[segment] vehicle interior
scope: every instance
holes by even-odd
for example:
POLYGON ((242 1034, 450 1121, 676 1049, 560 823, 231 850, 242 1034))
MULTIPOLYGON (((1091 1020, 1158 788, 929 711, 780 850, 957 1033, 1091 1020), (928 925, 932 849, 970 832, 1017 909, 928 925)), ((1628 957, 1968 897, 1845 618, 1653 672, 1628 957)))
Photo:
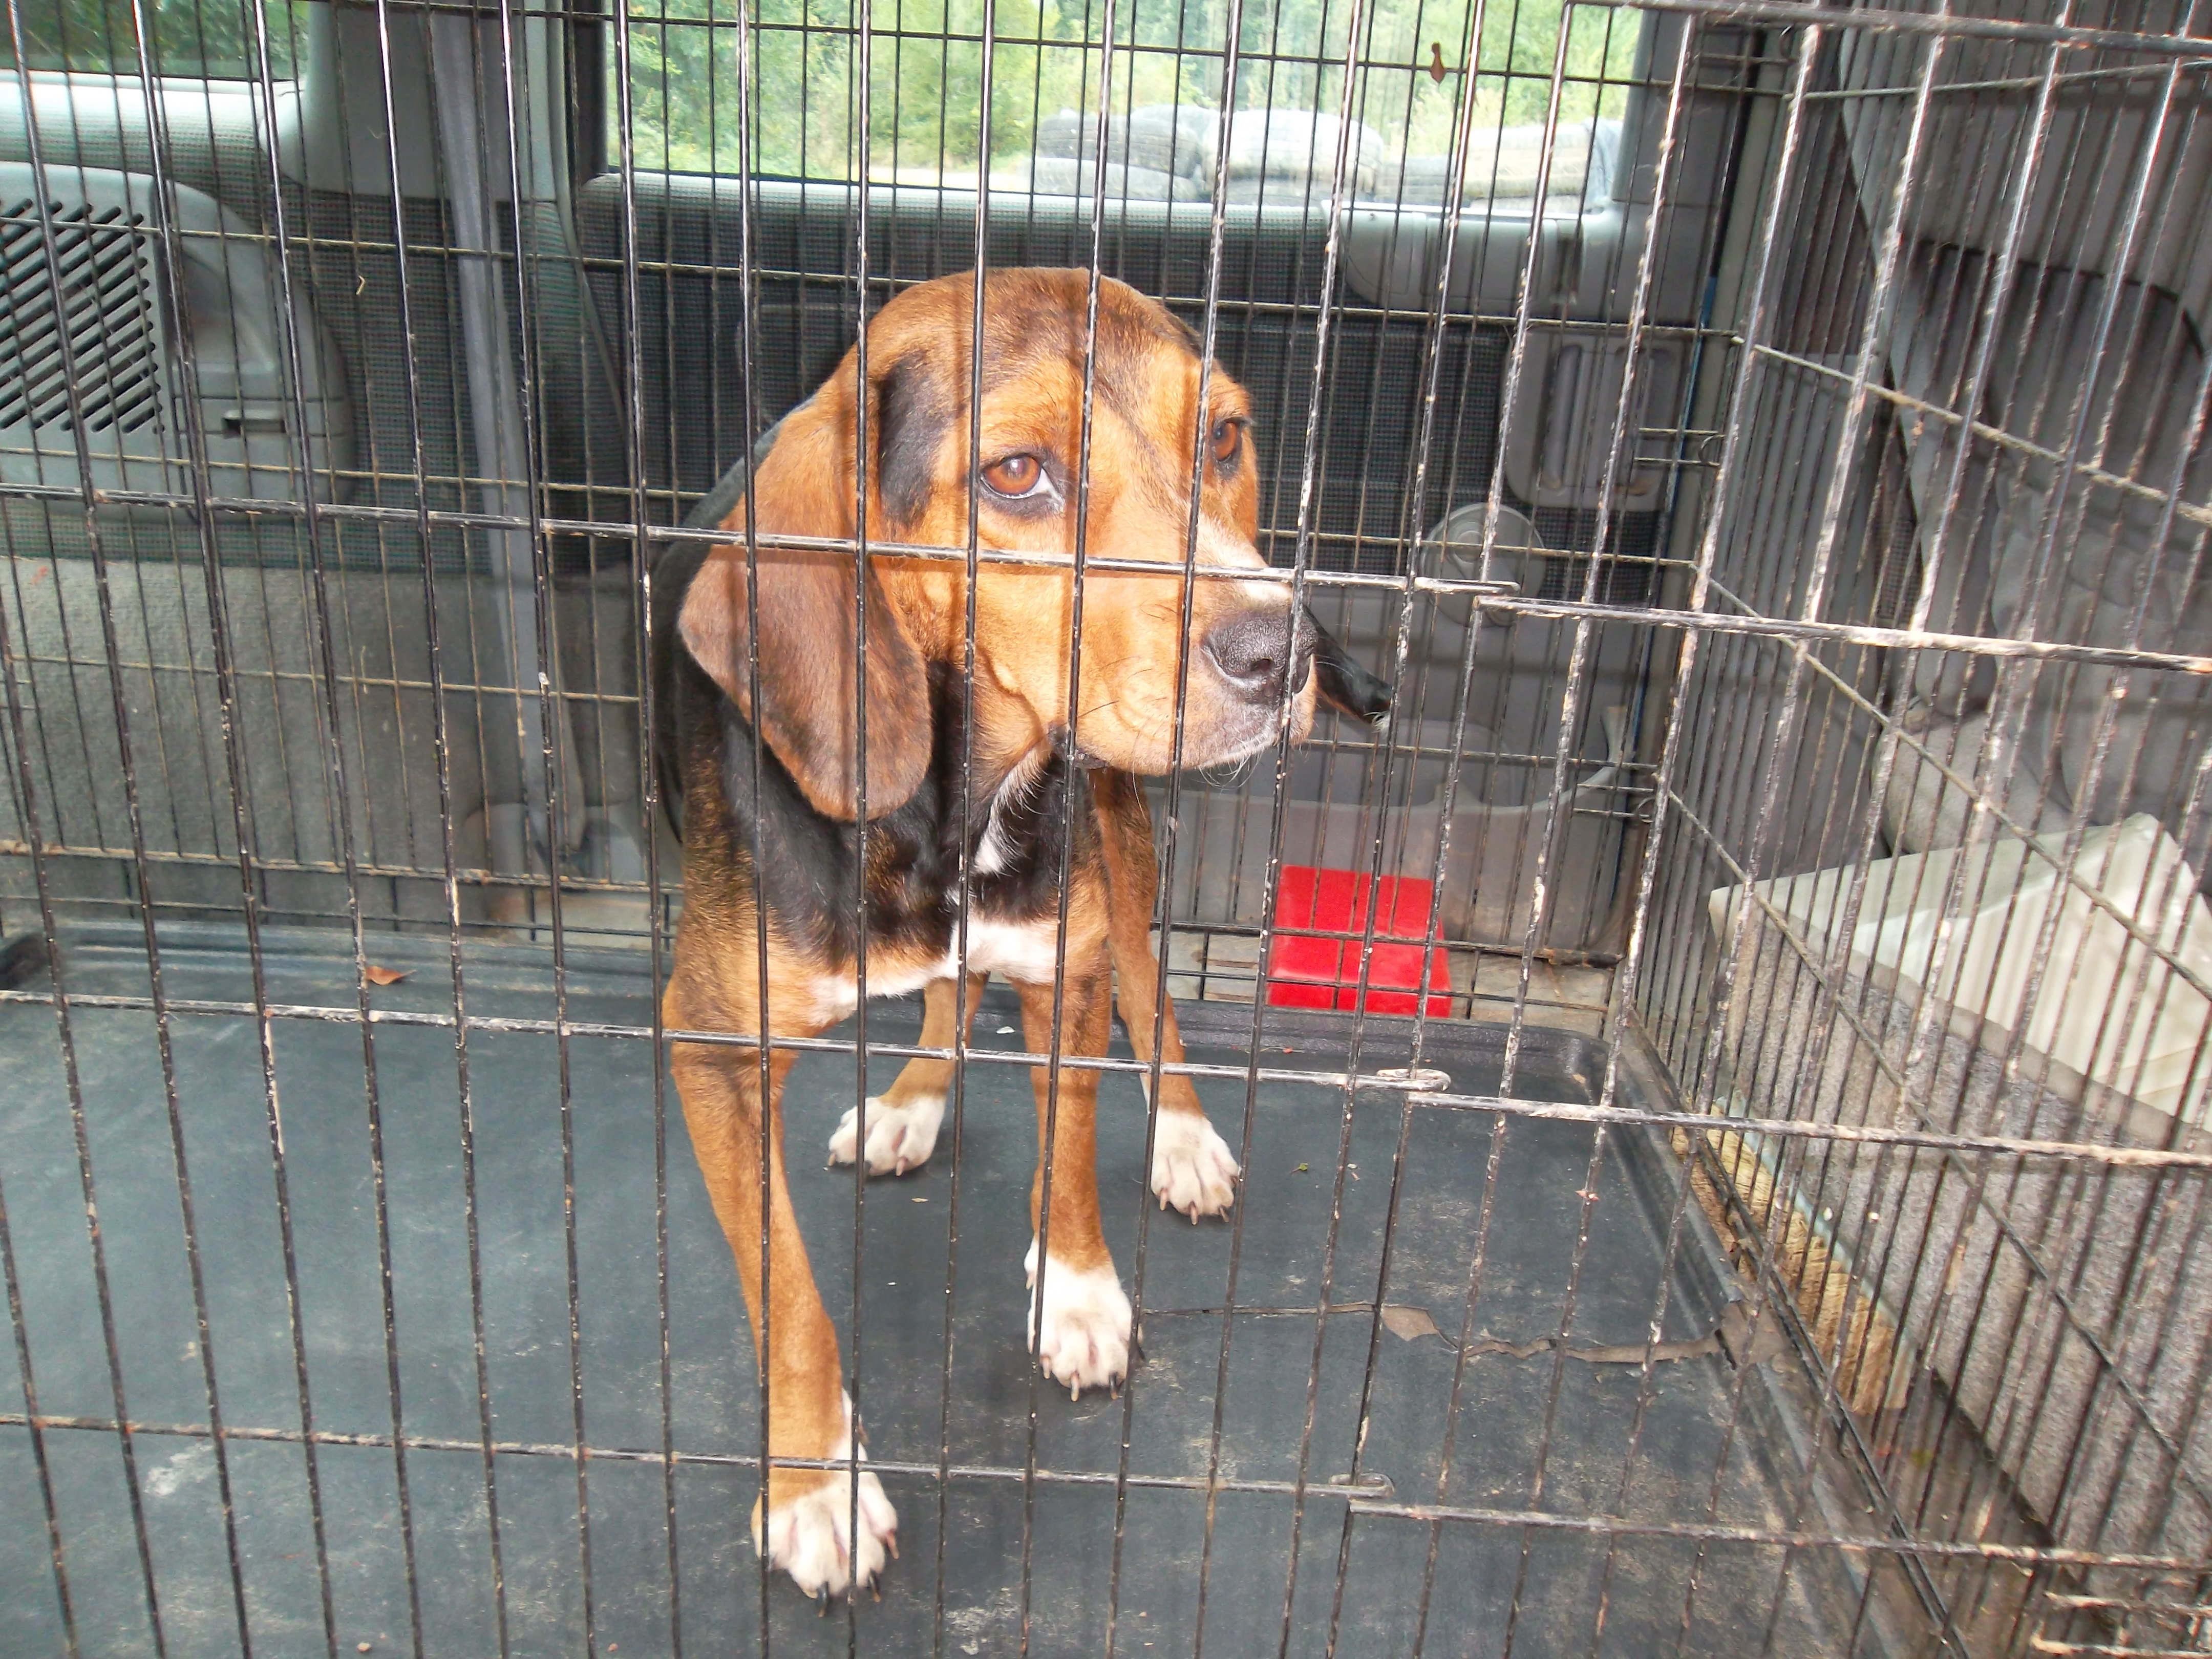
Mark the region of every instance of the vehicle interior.
MULTIPOLYGON (((2212 957, 2212 579, 2204 573, 2212 44, 2179 4, 1306 0, 9 0, 0 57, 0 1211, 21 1397, 0 1389, 0 1572, 27 1653, 900 1651, 2129 1653, 2203 1651, 2212 1517, 2205 1216, 2212 957), (949 272, 1078 268, 1162 301, 1252 397, 1262 553, 1391 702, 1240 766, 1146 780, 1162 878, 1152 937, 1216 1121, 1246 1125, 1247 1202, 1188 1259, 1123 1170, 1151 1344, 1124 1404, 1040 1398, 961 1250, 962 1231, 1018 1230, 1026 1142, 991 1139, 918 1178, 817 1189, 823 1268, 884 1279, 839 1314, 911 1547, 881 1597, 827 1619, 767 1577, 746 1531, 762 1431, 736 1297, 665 1082, 656 992, 683 908, 683 847, 659 807, 643 666, 653 571, 688 516, 830 373, 890 295, 949 272)), ((912 1055, 920 1005, 902 1003, 810 1060, 801 1144, 912 1055)), ((1022 1128, 1028 1080, 1007 1063, 966 1085, 1022 1128)), ((1135 1165, 1146 1135, 1134 1073, 1106 1153, 1135 1165)), ((994 986, 975 1049, 1020 1048, 994 986)))

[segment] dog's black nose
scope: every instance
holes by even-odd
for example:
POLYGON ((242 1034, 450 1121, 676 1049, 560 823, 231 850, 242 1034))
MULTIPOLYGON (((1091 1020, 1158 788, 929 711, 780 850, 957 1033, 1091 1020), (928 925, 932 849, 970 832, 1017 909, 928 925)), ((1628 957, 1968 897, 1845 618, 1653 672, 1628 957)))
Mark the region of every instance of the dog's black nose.
POLYGON ((1216 624, 1206 635, 1203 649, 1225 679, 1255 702, 1279 702, 1285 695, 1286 672, 1291 692, 1302 690, 1310 671, 1315 641, 1314 625, 1303 605, 1294 610, 1247 608, 1216 624))

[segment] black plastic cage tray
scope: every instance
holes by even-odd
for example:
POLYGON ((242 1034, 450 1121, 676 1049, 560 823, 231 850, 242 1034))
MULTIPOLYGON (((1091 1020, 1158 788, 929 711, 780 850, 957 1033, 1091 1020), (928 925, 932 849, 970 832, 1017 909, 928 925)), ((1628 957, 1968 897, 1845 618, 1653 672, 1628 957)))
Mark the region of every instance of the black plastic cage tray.
MULTIPOLYGON (((289 1243, 281 1225, 258 1022, 198 1005, 250 1002, 255 976, 239 928, 165 927, 158 954, 198 1258, 190 1260, 155 1018, 141 1005, 151 988, 143 933, 100 926, 64 937, 69 1017, 106 1282, 95 1281, 70 1086, 52 1006, 0 1004, 0 1177, 52 1504, 42 1494, 20 1378, 0 1401, 0 1583, 9 1655, 62 1652, 56 1538, 83 1653, 154 1652, 147 1562, 167 1656, 254 1653, 307 1654, 340 1650, 447 1655, 757 1651, 764 1604, 749 1528, 759 1431, 753 1363, 733 1268, 692 1159, 678 1102, 636 1036, 471 1028, 458 1055, 446 942, 374 935, 372 959, 411 976, 370 995, 378 1014, 449 1017, 372 1028, 394 1316, 386 1332, 362 1030, 299 1010, 355 1008, 351 943, 340 932, 266 931, 262 976, 279 1120, 289 1243), (473 1139, 473 1249, 461 1110, 464 1063, 473 1139), (210 1436, 207 1342, 224 1437, 210 1436)), ((1571 1298, 1571 1346, 1687 1341, 1714 1331, 1734 1283, 1658 1132, 1589 1126, 1407 1103, 1404 1092, 1336 1085, 1261 1082, 1235 1226, 1145 1211, 1142 1094, 1128 1073, 1103 1083, 1098 1171, 1109 1238, 1127 1286, 1142 1267, 1142 1360, 1124 1403, 1035 1381, 1022 1341, 1034 1113, 1025 1067, 972 1063, 955 1164, 951 1121, 929 1166, 866 1187, 858 1294, 852 1172, 823 1170, 819 1150, 854 1091, 850 1054, 801 1058, 785 1099, 796 1202, 901 1534, 880 1599, 823 1617, 779 1576, 764 1596, 769 1645, 783 1652, 1029 1653, 1101 1655, 1133 1655, 1493 1654, 1828 1654, 1883 1650, 1855 1567, 1778 1540, 1815 1522, 1806 1428, 1778 1362, 1739 1371, 1719 1352, 1642 1365, 1505 1352, 1559 1334, 1571 1298), (1347 1164, 1330 1255, 1340 1139, 1347 1164)), ((550 1020, 557 1010, 550 949, 469 943, 464 978, 471 1019, 550 1020)), ((634 1028, 652 1018, 645 951, 569 951, 567 1019, 634 1028)), ((1588 1037, 1525 1028, 1514 1093, 1549 1101, 1594 1099, 1605 1056, 1588 1037)), ((1269 1067, 1342 1071, 1354 1018, 1270 1012, 1258 1059, 1269 1067)), ((1496 1090, 1504 1029, 1431 1024, 1424 1054, 1463 1094, 1496 1090)), ((1249 1006, 1188 1006, 1193 1060, 1242 1066, 1252 1048, 1249 1006)), ((1202 1079, 1199 1091, 1233 1146, 1246 1123, 1243 1080, 1202 1079)), ((1012 1000, 994 987, 975 1026, 980 1048, 1019 1048, 1012 1000)), ((1407 1021, 1368 1018, 1362 1070, 1403 1062, 1407 1021)), ((919 1005, 873 1006, 871 1042, 915 1042, 919 1005)), ((872 1092, 903 1062, 872 1058, 872 1092)))

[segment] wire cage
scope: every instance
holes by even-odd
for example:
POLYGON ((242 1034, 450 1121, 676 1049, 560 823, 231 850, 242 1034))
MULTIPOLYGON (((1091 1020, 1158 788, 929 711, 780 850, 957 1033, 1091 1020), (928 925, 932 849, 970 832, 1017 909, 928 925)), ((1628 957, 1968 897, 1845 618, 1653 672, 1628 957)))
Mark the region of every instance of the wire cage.
MULTIPOLYGON (((0 1401, 0 1565, 12 1654, 2212 1653, 2212 1270, 2204 1269, 2212 877, 2212 477, 2203 452, 2212 380, 2212 33, 2181 5, 1720 3, 874 4, 9 0, 0 109, 0 1241, 14 1370, 0 1401), (721 495, 895 296, 948 273, 1054 266, 1158 298, 1249 397, 1261 586, 1304 606, 1390 694, 1383 720, 1326 713, 1240 765, 1146 777, 1158 877, 1150 951, 1187 1056, 1035 1043, 1006 986, 978 993, 973 1035, 927 1042, 914 997, 876 1001, 813 1037, 669 1025, 685 864, 653 761, 669 719, 646 674, 653 579, 686 549, 763 546, 721 495), (753 1540, 771 1413, 670 1070, 678 1037, 797 1055, 783 1098, 793 1195, 903 1554, 824 1619, 753 1540), (1097 1079, 1101 1216, 1134 1317, 1127 1386, 1067 1399, 1024 1347, 1018 1290, 1032 1073, 1097 1079), (917 1058, 950 1061, 950 1121, 928 1163, 887 1181, 804 1155, 917 1058), (1146 1191, 1163 1079, 1187 1075, 1243 1170, 1233 1206, 1194 1228, 1146 1191)), ((898 547, 971 581, 996 550, 970 498, 966 544, 898 547)), ((1176 568, 1202 588, 1196 496, 1176 568)))

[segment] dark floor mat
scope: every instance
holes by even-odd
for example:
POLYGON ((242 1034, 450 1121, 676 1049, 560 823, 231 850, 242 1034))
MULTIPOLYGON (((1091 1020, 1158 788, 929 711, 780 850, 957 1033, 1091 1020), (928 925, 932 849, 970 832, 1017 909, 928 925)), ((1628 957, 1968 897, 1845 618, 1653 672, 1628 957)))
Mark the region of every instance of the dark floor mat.
MULTIPOLYGON (((1142 1094, 1128 1074, 1103 1083, 1098 1168, 1110 1246, 1133 1286, 1142 1234, 1143 1360, 1124 1404, 1034 1383, 1021 1332, 1034 1120, 1025 1068, 971 1066, 956 1172, 951 1124, 925 1170, 867 1186, 856 1285, 852 1173, 821 1171, 818 1152, 854 1092, 850 1055, 802 1058, 786 1098, 797 1206, 900 1522, 902 1559, 856 1615, 860 1652, 1014 1653, 1191 1653, 1247 1654, 1390 1653, 1619 1654, 1850 1651, 1849 1588, 1774 1543, 1729 1538, 1811 1523, 1769 1397, 1716 1353, 1643 1368, 1504 1352, 1557 1334, 1571 1291, 1575 1346, 1693 1340, 1714 1329, 1723 1290, 1688 1218, 1669 1256, 1675 1177, 1657 1140, 1616 1131, 1593 1169, 1590 1125, 1403 1107, 1401 1093, 1335 1086, 1270 1080, 1253 1091, 1240 1228, 1144 1211, 1142 1094), (1443 1501, 1461 1510, 1656 1522, 1658 1535, 1378 1512, 1443 1501), (1349 1135, 1343 1202, 1328 1250, 1340 1138, 1349 1135), (1392 1325, 1374 1308, 1387 1234, 1392 1325), (1365 1407, 1364 1486, 1346 1486, 1365 1407)), ((292 1339, 258 1024, 188 1005, 252 997, 241 936, 211 925, 166 934, 161 963, 206 1331, 201 1332, 155 1019, 75 1000, 69 1014, 112 1319, 101 1320, 61 1044, 50 1006, 0 1004, 0 1176, 39 1413, 85 1421, 40 1437, 81 1651, 153 1652, 140 1525, 168 1656, 236 1653, 241 1606, 258 1654, 322 1653, 325 1583, 338 1650, 477 1655, 525 1654, 585 1651, 615 1654, 717 1653, 757 1651, 763 1599, 747 1525, 759 1435, 751 1354, 733 1273, 668 1089, 662 1183, 648 1049, 634 1037, 506 1031, 380 1023, 372 1036, 390 1237, 394 1342, 386 1343, 362 1034, 356 1024, 289 1017, 270 1022, 301 1342, 292 1339), (474 1255, 463 1158, 462 1061, 474 1158, 474 1255), (302 1361, 316 1434, 313 1490, 301 1437, 302 1361), (120 1377, 141 1520, 112 1422, 120 1377), (203 1342, 210 1344, 225 1439, 213 1443, 203 1342), (404 1435, 405 1526, 392 1436, 395 1381, 404 1435), (479 1401, 474 1332, 480 1319, 489 1407, 479 1401), (659 1218, 665 1212, 665 1395, 659 1218)), ((49 1525, 19 1379, 0 1406, 0 1578, 12 1655, 64 1650, 49 1525)), ((556 1012, 549 952, 471 945, 465 984, 471 1017, 542 1020, 556 1012)), ((351 1009, 353 969, 342 935, 272 934, 264 990, 272 1003, 351 1009)), ((650 1019, 642 953, 572 953, 567 1017, 588 1026, 650 1019)), ((128 930, 88 930, 64 945, 73 996, 147 994, 143 942, 128 930)), ((1583 1039, 1530 1031, 1514 1091, 1534 1099, 1589 1100, 1598 1058, 1583 1039)), ((451 1012, 444 944, 392 939, 378 952, 411 977, 373 996, 381 1014, 451 1012)), ((765 1601, 775 1651, 844 1651, 844 1606, 825 1621, 781 1577, 765 1601)), ((1503 1050, 1494 1030, 1437 1029, 1426 1050, 1462 1093, 1495 1091, 1503 1050)), ((1268 1031, 1267 1066, 1341 1070, 1351 1021, 1319 1016, 1268 1031)), ((1242 1066, 1249 1011, 1193 1012, 1194 1060, 1242 1066)), ((1232 1146, 1246 1133, 1246 1084, 1207 1079, 1199 1090, 1232 1146)), ((979 1044, 1018 1049, 1012 1002, 993 994, 976 1026, 979 1044)), ((873 1008, 874 1040, 913 1042, 918 1004, 873 1008)), ((1364 1065, 1390 1065, 1394 1033, 1373 1030, 1364 1065)))

